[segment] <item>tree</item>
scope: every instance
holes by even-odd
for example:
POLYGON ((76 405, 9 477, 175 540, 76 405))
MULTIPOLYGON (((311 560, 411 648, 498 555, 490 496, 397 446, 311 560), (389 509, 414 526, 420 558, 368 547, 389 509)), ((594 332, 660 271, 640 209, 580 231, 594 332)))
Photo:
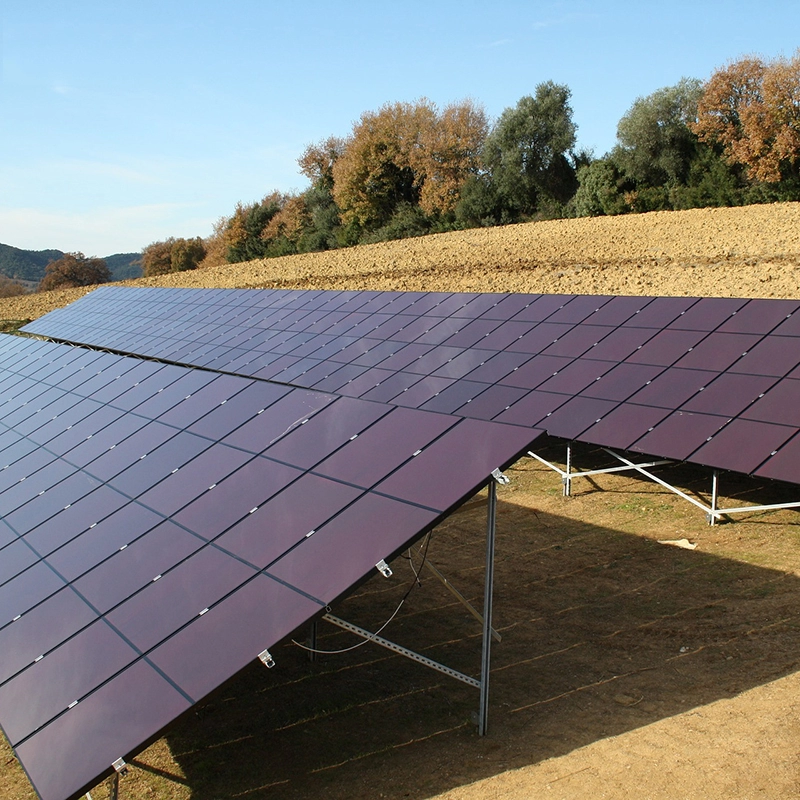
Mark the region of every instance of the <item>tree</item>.
POLYGON ((0 274, 0 298, 5 298, 27 294, 28 290, 24 284, 3 274, 0 274))
MULTIPOLYGON (((414 103, 386 104, 378 112, 364 112, 332 164, 333 196, 345 225, 356 225, 367 232, 388 226, 396 215, 408 221, 410 208, 418 205, 424 215, 435 218, 451 213, 458 202, 461 189, 468 178, 477 174, 480 168, 480 155, 488 126, 483 108, 468 100, 450 105, 440 112, 430 100, 422 99, 414 103)), ((314 151, 315 159, 309 159, 314 166, 320 162, 319 151, 314 151)), ((400 227, 408 229, 404 221, 400 227)))
POLYGON ((227 234, 228 247, 226 257, 228 262, 235 263, 266 257, 269 245, 261 236, 269 223, 285 204, 288 196, 279 192, 273 192, 263 198, 260 202, 247 205, 238 204, 233 215, 228 221, 227 234))
POLYGON ((418 149, 412 153, 411 164, 417 174, 422 175, 419 202, 422 212, 432 216, 440 216, 451 212, 459 201, 462 188, 469 178, 478 174, 480 170, 482 149, 488 132, 488 123, 484 109, 470 100, 448 105, 434 120, 434 124, 422 129, 418 149))
POLYGON ((578 216, 618 215, 628 210, 624 196, 624 180, 613 160, 606 158, 595 160, 590 164, 582 166, 578 169, 577 176, 579 187, 575 195, 575 209, 578 216))
POLYGON ((768 63, 757 57, 747 57, 731 63, 715 72, 706 84, 698 105, 698 119, 693 129, 701 141, 718 144, 730 162, 744 166, 750 179, 771 183, 800 178, 800 49, 791 59, 780 58, 768 63))
POLYGON ((206 256, 206 250, 203 240, 198 237, 191 239, 169 237, 166 241, 152 243, 143 249, 140 261, 145 277, 195 269, 206 256))
POLYGON ((417 204, 424 174, 420 174, 415 150, 420 149, 423 130, 434 123, 436 113, 433 104, 425 99, 414 104, 402 103, 387 104, 377 112, 364 112, 346 142, 344 151, 332 166, 333 196, 341 212, 344 224, 355 223, 363 229, 375 229, 387 223, 401 202, 417 204))
POLYGON ((625 175, 640 185, 649 186, 675 185, 686 183, 691 163, 697 152, 698 139, 690 127, 696 119, 698 102, 702 94, 702 83, 696 79, 683 78, 677 85, 660 89, 649 96, 637 99, 619 122, 617 130, 618 146, 612 151, 612 159, 625 175))
POLYGON ((38 286, 38 291, 46 291, 54 289, 68 288, 106 283, 110 280, 111 276, 106 263, 103 259, 86 257, 81 251, 73 253, 67 253, 62 257, 50 262, 45 269, 45 274, 38 286))
POLYGON ((484 150, 484 161, 496 189, 505 199, 507 204, 523 216, 533 214, 544 201, 564 203, 571 197, 577 187, 574 170, 567 157, 571 152, 576 140, 576 127, 572 120, 572 110, 569 104, 570 90, 565 86, 550 81, 537 85, 535 95, 521 98, 515 107, 506 109, 487 139, 484 150))

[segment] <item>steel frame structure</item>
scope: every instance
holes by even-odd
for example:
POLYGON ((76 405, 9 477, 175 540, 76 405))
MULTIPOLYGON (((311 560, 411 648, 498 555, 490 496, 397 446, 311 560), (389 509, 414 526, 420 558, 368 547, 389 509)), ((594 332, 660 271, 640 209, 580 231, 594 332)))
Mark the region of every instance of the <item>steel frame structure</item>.
POLYGON ((711 499, 709 504, 691 496, 649 470, 653 467, 677 463, 673 460, 662 459, 641 463, 635 463, 628 458, 606 447, 599 448, 620 462, 622 466, 577 472, 573 471, 572 454, 572 442, 566 442, 566 461, 565 470, 532 451, 528 451, 528 455, 557 473, 561 476, 564 496, 571 496, 572 481, 581 478, 588 478, 596 475, 630 471, 635 471, 672 492, 703 511, 709 524, 713 526, 724 517, 735 514, 795 508, 800 508, 800 501, 784 503, 722 508, 718 508, 719 486, 719 469, 712 469, 711 499))
MULTIPOLYGON (((496 531, 497 483, 508 484, 508 478, 496 469, 488 486, 487 526, 483 607, 482 615, 469 602, 432 564, 427 566, 445 586, 482 624, 482 641, 480 678, 474 678, 335 616, 328 612, 320 618, 327 622, 421 664, 480 690, 479 709, 477 714, 478 734, 484 736, 488 729, 489 693, 489 680, 491 668, 491 639, 501 640, 500 634, 492 628, 494 565, 496 531)), ((316 642, 316 626, 311 631, 310 641, 316 642)), ((309 653, 313 661, 315 656, 315 648, 309 653)))

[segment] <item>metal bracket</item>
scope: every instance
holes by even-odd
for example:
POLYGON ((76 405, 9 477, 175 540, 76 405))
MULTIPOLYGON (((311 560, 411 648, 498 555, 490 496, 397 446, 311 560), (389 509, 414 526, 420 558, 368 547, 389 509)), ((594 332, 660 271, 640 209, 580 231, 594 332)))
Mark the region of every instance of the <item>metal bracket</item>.
POLYGON ((326 614, 321 618, 360 637, 429 667, 476 688, 480 688, 481 682, 473 678, 408 649, 346 621, 329 614, 326 614))
POLYGON ((376 568, 384 578, 388 578, 392 576, 393 572, 384 559, 382 559, 375 565, 376 568))
POLYGON ((121 775, 126 775, 128 771, 128 766, 123 758, 119 758, 112 763, 112 767, 114 768, 115 772, 121 775))
POLYGON ((272 656, 269 651, 265 649, 258 656, 259 660, 269 669, 273 668, 276 664, 272 656))
POLYGON ((510 483, 510 479, 498 468, 497 468, 492 471, 491 476, 495 480, 497 484, 503 485, 507 485, 510 483))

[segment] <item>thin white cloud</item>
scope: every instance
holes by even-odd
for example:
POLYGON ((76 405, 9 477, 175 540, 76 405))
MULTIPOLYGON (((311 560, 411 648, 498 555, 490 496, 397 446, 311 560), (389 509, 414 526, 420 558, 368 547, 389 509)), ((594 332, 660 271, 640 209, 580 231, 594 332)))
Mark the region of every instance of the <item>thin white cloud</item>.
POLYGON ((10 208, 0 206, 0 230, 4 231, 2 243, 24 249, 58 249, 71 252, 79 251, 91 256, 105 256, 121 252, 138 252, 147 244, 174 236, 192 237, 211 234, 214 218, 192 204, 165 203, 61 213, 31 208, 10 208))

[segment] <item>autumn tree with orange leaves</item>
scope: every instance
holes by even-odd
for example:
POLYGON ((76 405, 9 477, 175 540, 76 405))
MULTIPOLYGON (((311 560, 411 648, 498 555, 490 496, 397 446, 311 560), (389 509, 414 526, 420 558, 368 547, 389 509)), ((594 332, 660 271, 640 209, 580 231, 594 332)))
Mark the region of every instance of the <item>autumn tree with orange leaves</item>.
POLYGON ((750 179, 774 184, 788 178, 800 178, 800 50, 790 59, 781 58, 768 62, 756 57, 742 58, 715 72, 705 85, 703 94, 698 104, 698 118, 692 129, 701 141, 719 144, 729 161, 744 166, 750 179))
POLYGON ((441 112, 426 98, 413 103, 389 103, 376 112, 365 112, 346 141, 342 152, 332 165, 333 195, 345 223, 356 223, 364 229, 374 228, 386 223, 403 203, 417 205, 423 213, 431 216, 450 212, 457 202, 460 190, 467 178, 478 171, 480 151, 489 127, 483 109, 470 101, 450 105, 441 112))

